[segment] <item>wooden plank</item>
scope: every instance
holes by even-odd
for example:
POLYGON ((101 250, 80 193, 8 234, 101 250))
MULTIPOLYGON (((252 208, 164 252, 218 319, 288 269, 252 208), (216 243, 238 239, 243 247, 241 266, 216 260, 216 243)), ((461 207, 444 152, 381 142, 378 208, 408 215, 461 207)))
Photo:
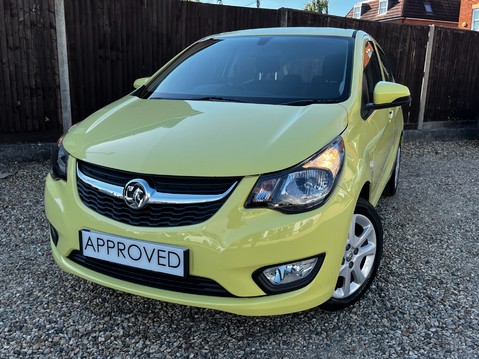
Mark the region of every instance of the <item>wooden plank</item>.
POLYGON ((96 39, 96 34, 94 31, 94 24, 96 24, 95 18, 93 12, 92 2, 88 0, 89 1, 80 1, 83 5, 83 12, 85 15, 80 17, 82 22, 82 41, 83 39, 82 53, 88 55, 84 57, 84 69, 85 71, 81 79, 87 83, 82 87, 85 92, 85 99, 88 103, 88 112, 92 112, 96 101, 97 96, 101 96, 98 90, 96 78, 98 73, 96 61, 94 54, 96 39))
POLYGON ((120 1, 115 1, 114 4, 113 29, 111 44, 112 44, 112 56, 113 58, 111 70, 112 72, 112 78, 113 90, 112 95, 114 100, 122 97, 129 91, 125 91, 126 87, 126 84, 122 86, 124 80, 121 75, 123 66, 122 57, 121 34, 121 19, 122 5, 120 1))
POLYGON ((5 134, 8 130, 8 118, 11 112, 11 103, 10 96, 7 95, 10 93, 10 83, 8 70, 7 47, 6 40, 5 17, 5 13, 4 2, 0 0, 0 132, 5 134))
POLYGON ((127 61, 125 65, 127 70, 127 76, 126 74, 127 81, 131 86, 131 81, 136 77, 136 73, 134 64, 135 54, 133 50, 132 52, 134 39, 132 36, 132 29, 133 19, 131 14, 133 13, 132 7, 135 5, 130 2, 128 2, 127 10, 129 15, 126 20, 125 26, 126 30, 127 41, 125 45, 125 51, 127 55, 127 61))
POLYGON ((5 0, 5 20, 7 55, 8 58, 6 70, 8 73, 8 77, 12 86, 9 87, 9 91, 11 103, 10 110, 11 112, 7 119, 8 127, 8 131, 13 132, 18 132, 18 123, 20 120, 19 114, 17 108, 18 101, 16 84, 19 83, 16 77, 15 70, 15 53, 13 35, 13 26, 12 24, 15 20, 14 13, 12 13, 12 9, 14 1, 12 0, 5 0))
POLYGON ((129 77, 130 84, 136 77, 142 77, 139 75, 141 72, 135 64, 135 62, 138 52, 138 46, 137 42, 139 38, 137 28, 136 29, 137 23, 137 15, 135 11, 135 7, 134 4, 130 4, 130 8, 129 25, 128 27, 129 31, 129 44, 128 48, 129 52, 129 57, 128 66, 130 70, 129 77))
MULTIPOLYGON (((31 107, 31 120, 30 118, 32 129, 33 127, 33 118, 38 115, 39 111, 38 103, 41 99, 36 88, 35 73, 37 64, 36 55, 28 58, 27 65, 28 78, 24 84, 28 89, 31 107)), ((24 1, 25 15, 24 13, 25 23, 25 30, 26 53, 32 53, 37 54, 34 40, 35 26, 36 21, 32 1, 30 0, 24 1)))
POLYGON ((44 15, 43 10, 43 4, 39 4, 35 2, 31 2, 32 7, 31 12, 32 17, 31 20, 35 25, 32 35, 32 43, 35 55, 30 59, 33 60, 34 75, 33 77, 36 100, 36 113, 32 120, 35 131, 40 132, 44 130, 45 116, 45 101, 46 103, 48 94, 44 91, 43 83, 47 81, 45 75, 45 68, 47 60, 46 56, 41 55, 46 47, 43 35, 42 27, 44 15))
MULTIPOLYGON (((17 0, 15 3, 12 3, 12 25, 13 37, 14 64, 14 68, 16 80, 19 84, 23 84, 22 58, 21 54, 22 54, 20 43, 20 8, 20 4, 17 0)), ((25 97, 23 89, 21 86, 16 86, 16 93, 17 97, 16 110, 18 117, 15 126, 15 130, 19 132, 28 130, 27 125, 25 120, 26 112, 24 107, 25 103, 25 97)), ((34 56, 38 56, 36 53, 34 56)))
POLYGON ((54 12, 54 6, 50 10, 50 0, 41 2, 39 16, 41 20, 42 29, 40 33, 41 43, 40 57, 39 62, 40 66, 43 70, 40 73, 40 78, 43 95, 43 112, 38 118, 38 123, 39 127, 38 132, 43 132, 56 127, 57 122, 56 115, 57 117, 56 106, 57 87, 55 83, 54 68, 58 62, 55 62, 57 49, 51 38, 49 29, 55 26, 54 16, 51 16, 51 12, 54 12))
POLYGON ((151 33, 151 46, 149 50, 149 70, 146 76, 150 76, 156 71, 158 66, 155 48, 159 42, 160 31, 160 27, 158 21, 158 1, 150 1, 149 3, 150 7, 151 21, 150 25, 152 30, 151 33))
MULTIPOLYGON (((28 61, 28 56, 21 56, 21 74, 22 92, 24 95, 23 102, 21 106, 23 110, 22 117, 27 131, 31 131, 33 127, 32 124, 32 119, 31 98, 32 100, 31 92, 31 88, 29 85, 28 61)), ((27 12, 29 11, 28 5, 28 1, 18 0, 19 12, 20 16, 19 23, 19 29, 18 33, 20 44, 20 54, 28 54, 27 46, 26 37, 25 31, 28 30, 28 25, 26 23, 27 12)))

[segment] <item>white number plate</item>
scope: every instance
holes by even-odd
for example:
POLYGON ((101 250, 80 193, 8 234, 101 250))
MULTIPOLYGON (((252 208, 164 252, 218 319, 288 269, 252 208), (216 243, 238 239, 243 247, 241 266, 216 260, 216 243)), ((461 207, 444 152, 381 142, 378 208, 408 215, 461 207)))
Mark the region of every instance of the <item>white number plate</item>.
POLYGON ((81 230, 81 248, 83 255, 89 257, 124 265, 183 277, 187 274, 188 250, 184 248, 127 238, 96 232, 85 230, 81 230))

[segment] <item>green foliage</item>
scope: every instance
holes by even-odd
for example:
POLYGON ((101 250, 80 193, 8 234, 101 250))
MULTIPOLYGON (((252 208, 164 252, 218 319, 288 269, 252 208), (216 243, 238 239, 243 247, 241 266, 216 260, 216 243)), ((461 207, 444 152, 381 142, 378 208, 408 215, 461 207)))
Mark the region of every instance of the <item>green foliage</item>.
POLYGON ((310 0, 310 2, 305 5, 305 10, 308 11, 328 14, 328 6, 329 0, 310 0))

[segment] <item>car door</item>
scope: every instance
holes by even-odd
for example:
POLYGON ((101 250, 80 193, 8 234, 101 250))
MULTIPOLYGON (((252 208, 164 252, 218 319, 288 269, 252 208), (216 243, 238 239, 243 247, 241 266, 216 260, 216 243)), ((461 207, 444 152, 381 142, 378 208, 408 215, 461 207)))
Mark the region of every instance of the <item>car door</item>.
MULTIPOLYGON (((394 135, 394 138, 399 138, 402 133, 404 124, 403 123, 403 113, 401 107, 390 108, 389 116, 392 119, 394 135)), ((383 71, 383 76, 385 81, 395 82, 393 73, 386 56, 384 52, 378 44, 376 45, 380 59, 381 67, 383 71)))
POLYGON ((386 109, 372 110, 367 108, 367 104, 373 102, 373 98, 374 88, 378 82, 384 80, 377 49, 373 41, 369 40, 364 43, 363 62, 363 79, 362 98, 361 117, 368 123, 371 136, 370 153, 370 167, 372 174, 373 183, 371 185, 372 195, 378 199, 381 194, 377 192, 382 189, 389 175, 384 171, 393 146, 394 126, 393 122, 394 112, 392 109, 386 109))

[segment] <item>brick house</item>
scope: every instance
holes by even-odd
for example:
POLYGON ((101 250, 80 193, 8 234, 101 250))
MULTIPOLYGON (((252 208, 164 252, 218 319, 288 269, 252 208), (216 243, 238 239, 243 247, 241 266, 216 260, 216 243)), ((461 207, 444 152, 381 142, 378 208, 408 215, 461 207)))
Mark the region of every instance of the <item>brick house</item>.
MULTIPOLYGON (((458 26, 459 12, 461 0, 364 0, 356 3, 346 16, 347 17, 373 21, 400 23, 418 25, 433 25, 456 28, 458 26)), ((471 0, 474 2, 479 2, 479 0, 471 0)), ((462 2, 472 2, 467 0, 462 2)))
POLYGON ((479 0, 461 0, 460 12, 459 19, 458 27, 460 28, 474 30, 479 32, 479 0))

